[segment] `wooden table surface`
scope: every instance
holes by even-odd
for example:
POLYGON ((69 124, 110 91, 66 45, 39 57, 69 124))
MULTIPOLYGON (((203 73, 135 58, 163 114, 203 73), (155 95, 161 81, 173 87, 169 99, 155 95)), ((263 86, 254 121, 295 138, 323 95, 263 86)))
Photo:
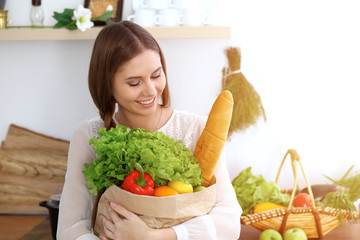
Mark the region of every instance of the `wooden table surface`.
POLYGON ((11 215, 1 214, 0 217, 0 240, 17 240, 19 239, 28 232, 41 223, 49 216, 47 215, 11 215))
MULTIPOLYGON (((42 226, 50 228, 49 224, 41 224, 45 221, 49 221, 48 215, 0 215, 0 240, 17 240, 25 236, 36 236, 34 235, 28 234, 37 227, 42 226)), ((324 236, 323 240, 360 240, 360 220, 355 223, 346 222, 332 230, 331 232, 324 236)), ((248 225, 242 225, 240 240, 258 240, 259 236, 261 232, 258 230, 248 225)), ((43 239, 51 239, 51 232, 48 228, 48 235, 50 235, 43 239)), ((41 240, 35 238, 32 240, 41 240)), ((30 237, 25 239, 31 239, 30 237)))

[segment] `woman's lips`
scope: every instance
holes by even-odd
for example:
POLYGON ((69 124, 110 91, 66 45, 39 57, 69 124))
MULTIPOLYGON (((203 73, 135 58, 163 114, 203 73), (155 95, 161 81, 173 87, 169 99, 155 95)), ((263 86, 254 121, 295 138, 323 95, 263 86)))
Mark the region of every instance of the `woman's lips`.
POLYGON ((137 101, 138 103, 144 106, 148 107, 152 106, 155 102, 156 97, 153 98, 148 100, 141 101, 137 101))

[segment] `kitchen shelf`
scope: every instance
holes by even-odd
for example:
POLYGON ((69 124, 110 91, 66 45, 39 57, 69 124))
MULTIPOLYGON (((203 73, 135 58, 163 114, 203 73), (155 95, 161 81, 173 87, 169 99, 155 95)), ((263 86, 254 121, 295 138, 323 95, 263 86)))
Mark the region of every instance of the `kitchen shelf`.
MULTIPOLYGON (((100 31, 101 31, 102 27, 94 27, 83 32, 76 30, 71 31, 64 28, 60 29, 46 28, 9 28, 5 30, 0 30, 0 41, 21 41, 44 40, 94 40, 100 31)), ((206 26, 196 27, 180 26, 178 27, 154 27, 146 28, 156 39, 165 39, 169 38, 171 39, 190 38, 231 38, 231 29, 227 26, 206 26)))

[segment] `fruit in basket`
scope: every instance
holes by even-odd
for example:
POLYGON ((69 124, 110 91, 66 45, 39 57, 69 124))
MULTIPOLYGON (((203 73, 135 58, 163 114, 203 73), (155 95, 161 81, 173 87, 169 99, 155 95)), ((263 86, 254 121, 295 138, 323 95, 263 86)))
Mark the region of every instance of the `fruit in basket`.
POLYGON ((193 188, 191 184, 188 184, 184 182, 178 181, 180 180, 177 180, 173 181, 169 181, 168 186, 172 188, 177 191, 177 192, 181 194, 186 193, 191 193, 193 192, 193 188))
POLYGON ((273 229, 268 229, 264 231, 260 234, 259 240, 281 240, 283 239, 280 233, 277 231, 273 229))
MULTIPOLYGON (((344 188, 335 184, 314 184, 316 185, 311 185, 311 189, 313 193, 314 199, 316 201, 320 201, 330 192, 334 192, 340 190, 344 190, 344 188)), ((299 192, 301 193, 308 193, 308 188, 306 187, 299 192)))
POLYGON ((310 195, 306 193, 302 193, 298 194, 294 199, 293 204, 294 207, 310 207, 312 206, 311 199, 310 195))
POLYGON ((286 240, 306 240, 308 239, 306 234, 302 229, 298 228, 293 228, 286 230, 283 236, 283 239, 286 240))
POLYGON ((260 203, 254 206, 253 212, 256 213, 257 213, 268 210, 279 209, 284 209, 287 207, 280 205, 269 202, 262 202, 264 203, 260 203))

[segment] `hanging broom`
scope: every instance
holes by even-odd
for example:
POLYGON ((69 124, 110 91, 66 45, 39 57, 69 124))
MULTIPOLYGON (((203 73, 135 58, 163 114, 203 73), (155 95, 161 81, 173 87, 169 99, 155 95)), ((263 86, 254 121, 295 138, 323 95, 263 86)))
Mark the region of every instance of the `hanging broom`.
POLYGON ((224 67, 222 71, 223 76, 222 83, 222 91, 228 90, 232 93, 234 101, 233 112, 232 119, 230 124, 228 136, 230 136, 233 132, 238 131, 244 130, 256 123, 260 116, 264 116, 263 117, 266 122, 266 117, 265 113, 260 97, 253 86, 250 84, 240 70, 241 57, 239 48, 231 47, 227 49, 226 48, 225 52, 228 59, 228 67, 224 67))

